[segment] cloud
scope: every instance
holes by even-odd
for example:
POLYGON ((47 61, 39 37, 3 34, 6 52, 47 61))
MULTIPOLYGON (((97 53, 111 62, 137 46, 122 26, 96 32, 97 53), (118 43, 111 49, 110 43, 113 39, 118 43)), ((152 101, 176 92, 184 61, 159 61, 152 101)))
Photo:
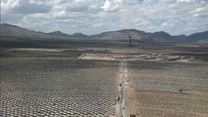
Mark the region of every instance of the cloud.
POLYGON ((43 31, 48 32, 58 30, 69 33, 70 34, 76 32, 82 32, 88 34, 92 34, 99 33, 105 31, 123 29, 125 28, 132 29, 132 28, 149 32, 160 31, 165 31, 173 35, 184 34, 188 35, 195 32, 204 31, 208 30, 208 0, 2 0, 1 5, 1 19, 2 23, 6 22, 7 23, 17 24, 26 28, 33 29, 39 31, 43 31))
POLYGON ((101 8, 99 7, 101 7, 103 3, 101 2, 99 1, 101 0, 69 0, 71 1, 65 0, 56 0, 53 2, 51 2, 51 4, 55 4, 54 7, 55 10, 65 10, 69 12, 87 12, 89 13, 97 11, 95 12, 97 12, 101 10, 101 8))
POLYGON ((179 2, 190 3, 195 2, 195 0, 178 0, 175 2, 179 2))
POLYGON ((32 13, 42 13, 49 12, 51 10, 51 6, 47 5, 48 4, 44 4, 46 3, 42 1, 26 0, 9 0, 6 2, 1 2, 1 6, 2 10, 4 10, 12 12, 27 14, 32 13))
POLYGON ((1 21, 0 19, 1 23, 6 23, 17 24, 17 22, 18 22, 25 16, 23 14, 9 13, 2 10, 1 11, 1 21))
POLYGON ((85 0, 76 0, 69 2, 66 7, 67 7, 66 10, 70 12, 82 12, 87 11, 89 6, 88 7, 89 3, 85 0))
POLYGON ((119 10, 120 4, 121 4, 121 0, 106 0, 104 4, 101 8, 102 9, 107 12, 110 12, 119 10))
POLYGON ((160 31, 163 31, 172 32, 172 34, 180 34, 181 33, 181 29, 182 30, 185 28, 186 22, 181 21, 176 19, 172 19, 168 20, 160 25, 159 28, 160 31))

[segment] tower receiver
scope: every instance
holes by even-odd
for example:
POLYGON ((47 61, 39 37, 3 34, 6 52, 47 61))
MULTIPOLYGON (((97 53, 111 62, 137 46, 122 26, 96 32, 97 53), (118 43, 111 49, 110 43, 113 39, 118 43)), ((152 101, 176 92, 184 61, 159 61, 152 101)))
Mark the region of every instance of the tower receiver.
POLYGON ((128 35, 129 39, 129 43, 128 47, 132 47, 131 42, 131 37, 132 36, 128 35))

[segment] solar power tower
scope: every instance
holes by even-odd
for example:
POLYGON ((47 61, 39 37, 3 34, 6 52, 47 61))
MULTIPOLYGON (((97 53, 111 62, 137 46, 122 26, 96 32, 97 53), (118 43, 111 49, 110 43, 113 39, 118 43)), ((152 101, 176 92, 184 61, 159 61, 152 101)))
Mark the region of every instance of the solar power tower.
POLYGON ((132 47, 131 42, 131 36, 129 35, 128 34, 129 38, 129 43, 128 47, 132 47))

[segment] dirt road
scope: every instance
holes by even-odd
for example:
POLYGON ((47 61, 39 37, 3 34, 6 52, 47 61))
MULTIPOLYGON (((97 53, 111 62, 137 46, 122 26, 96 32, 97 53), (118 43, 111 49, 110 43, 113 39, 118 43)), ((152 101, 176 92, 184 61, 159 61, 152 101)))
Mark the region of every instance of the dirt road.
POLYGON ((121 87, 120 94, 120 98, 121 96, 119 104, 120 105, 119 109, 120 117, 125 117, 125 89, 126 91, 125 86, 125 82, 126 72, 125 72, 127 67, 126 66, 126 62, 124 59, 122 62, 122 79, 120 89, 121 87))

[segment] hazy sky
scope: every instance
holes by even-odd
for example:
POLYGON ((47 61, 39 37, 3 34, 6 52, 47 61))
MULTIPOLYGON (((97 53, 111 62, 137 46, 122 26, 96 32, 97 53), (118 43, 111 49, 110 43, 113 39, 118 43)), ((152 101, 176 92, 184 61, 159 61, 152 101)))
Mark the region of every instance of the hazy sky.
POLYGON ((81 32, 87 34, 94 34, 99 33, 104 31, 108 31, 122 29, 136 29, 145 31, 149 32, 160 31, 165 31, 173 35, 182 34, 188 35, 195 32, 199 32, 208 30, 208 0, 1 0, 1 23, 8 23, 13 24, 30 29, 38 31, 49 32, 60 30, 60 31, 71 34, 77 32, 81 32))

